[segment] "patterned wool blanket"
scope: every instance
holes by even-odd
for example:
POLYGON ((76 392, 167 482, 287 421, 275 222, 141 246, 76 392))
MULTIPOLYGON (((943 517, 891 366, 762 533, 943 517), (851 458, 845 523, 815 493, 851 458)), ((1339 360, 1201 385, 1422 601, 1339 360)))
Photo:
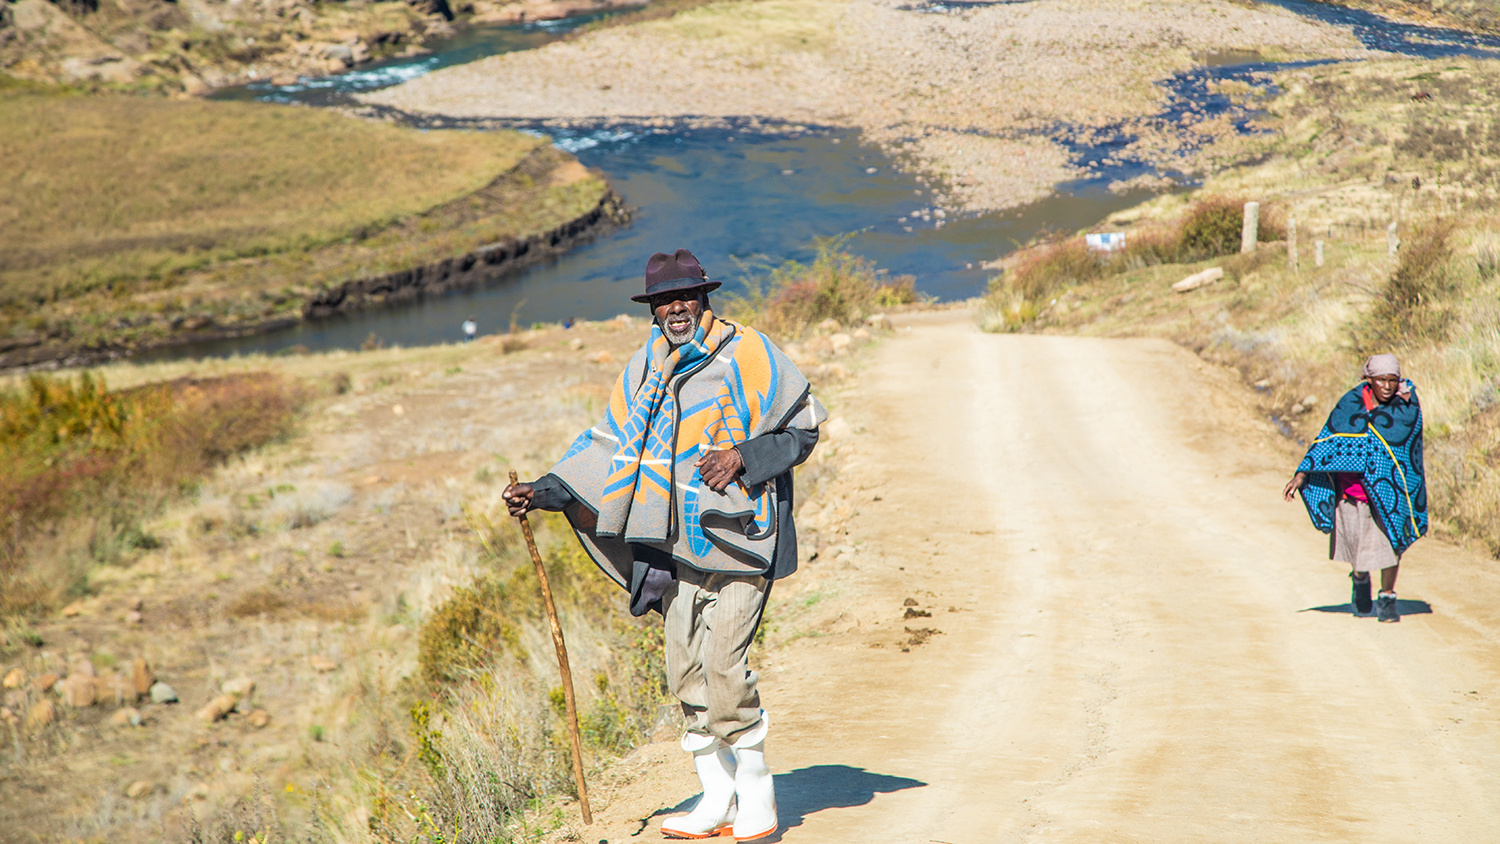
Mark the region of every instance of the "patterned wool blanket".
POLYGON ((1363 384, 1349 391, 1337 402, 1317 438, 1312 443, 1296 471, 1307 473, 1308 479, 1301 492, 1311 520, 1324 534, 1332 531, 1337 496, 1333 473, 1359 474, 1375 519, 1398 556, 1428 530, 1426 485, 1424 476, 1421 409, 1408 380, 1401 391, 1410 398, 1397 395, 1387 404, 1379 404, 1369 386, 1363 384))
POLYGON ((628 583, 633 558, 629 543, 642 543, 670 553, 675 559, 706 571, 757 573, 767 571, 773 558, 776 534, 776 485, 770 481, 751 488, 737 482, 718 494, 704 484, 694 464, 708 450, 730 448, 751 438, 787 427, 814 428, 826 417, 821 406, 809 394, 809 383, 785 355, 761 333, 705 312, 693 340, 673 350, 656 324, 647 345, 637 352, 617 380, 602 422, 580 435, 552 471, 582 504, 566 511, 585 548, 607 573, 623 584, 628 583))

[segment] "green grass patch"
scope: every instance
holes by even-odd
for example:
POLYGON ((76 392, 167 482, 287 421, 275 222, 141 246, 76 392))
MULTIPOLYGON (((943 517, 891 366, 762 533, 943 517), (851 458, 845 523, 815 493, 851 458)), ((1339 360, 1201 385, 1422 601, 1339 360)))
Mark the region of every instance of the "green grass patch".
POLYGON ((300 317, 306 301, 318 288, 453 258, 484 244, 547 232, 592 210, 606 194, 607 186, 537 137, 511 132, 418 131, 317 110, 260 104, 75 95, 9 82, 0 95, 0 145, 9 160, 26 164, 0 171, 0 347, 77 349, 149 345, 179 333, 300 317))
POLYGON ((6 168, 0 188, 0 302, 40 304, 110 284, 159 277, 213 261, 309 248, 332 240, 367 236, 398 220, 474 192, 514 166, 541 141, 514 133, 418 132, 317 110, 245 103, 31 95, 0 99, 0 146, 26 167, 6 168))

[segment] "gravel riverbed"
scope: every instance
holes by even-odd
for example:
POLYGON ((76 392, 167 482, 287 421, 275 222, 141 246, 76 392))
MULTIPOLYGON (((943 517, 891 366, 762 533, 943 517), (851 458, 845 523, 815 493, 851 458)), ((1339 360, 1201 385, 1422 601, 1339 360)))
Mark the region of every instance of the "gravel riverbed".
MULTIPOLYGON (((1348 32, 1272 7, 1217 0, 1058 0, 955 7, 896 0, 763 0, 715 4, 663 20, 595 32, 579 39, 445 69, 364 97, 365 101, 416 113, 472 118, 634 122, 741 117, 856 128, 907 166, 941 184, 941 203, 958 210, 981 211, 1017 206, 1044 196, 1058 183, 1086 174, 1087 163, 1074 162, 1057 138, 1061 131, 1105 126, 1157 114, 1165 99, 1158 81, 1194 66, 1204 54, 1249 49, 1271 59, 1350 59, 1370 55, 1348 32)), ((1207 120, 1183 127, 1208 140, 1234 130, 1226 122, 1207 120)))

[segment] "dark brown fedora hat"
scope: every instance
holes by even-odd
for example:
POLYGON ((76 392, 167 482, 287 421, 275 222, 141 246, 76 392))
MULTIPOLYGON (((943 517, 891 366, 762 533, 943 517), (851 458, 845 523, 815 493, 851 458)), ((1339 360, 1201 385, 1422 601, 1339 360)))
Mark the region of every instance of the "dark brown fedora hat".
POLYGON ((644 294, 630 297, 636 302, 649 303, 651 298, 659 294, 689 289, 701 288, 706 292, 719 288, 721 282, 710 281, 695 256, 686 249, 678 249, 674 254, 656 253, 648 259, 645 280, 646 286, 644 294))

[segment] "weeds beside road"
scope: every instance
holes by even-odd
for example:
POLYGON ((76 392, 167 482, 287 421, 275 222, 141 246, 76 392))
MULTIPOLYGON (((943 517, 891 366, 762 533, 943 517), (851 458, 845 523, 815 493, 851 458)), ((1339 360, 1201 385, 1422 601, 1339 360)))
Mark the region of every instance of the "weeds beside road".
MULTIPOLYGON (((57 599, 13 607, 0 675, 17 680, 2 700, 0 782, 38 788, 40 797, 0 809, 0 828, 123 840, 227 841, 271 828, 277 840, 407 841, 463 831, 462 840, 530 840, 564 822, 572 786, 551 642, 526 549, 500 498, 506 469, 540 475, 607 403, 610 381, 647 334, 642 317, 483 337, 476 344, 140 365, 118 364, 78 376, 11 379, 4 445, 31 467, 56 454, 77 463, 92 448, 121 468, 108 484, 79 482, 68 488, 70 509, 32 514, 37 529, 10 560, 9 584, 44 581, 49 571, 74 577, 70 603, 60 618, 57 599), (72 706, 37 682, 50 675, 65 687, 88 666, 113 691, 121 667, 140 660, 183 699, 180 705, 138 699, 132 692, 72 706), (70 536, 117 526, 105 517, 128 509, 128 527, 106 558, 52 542, 55 524, 76 528, 70 536), (77 432, 124 418, 123 431, 164 432, 131 440, 130 459, 77 432), (229 693, 245 704, 226 713, 202 713, 229 693), (135 400, 184 403, 136 411, 135 400), (191 423, 196 440, 165 435, 191 423), (193 404, 185 398, 200 390, 218 401, 193 404)), ((537 513, 534 524, 559 604, 580 699, 586 762, 597 807, 630 773, 611 774, 611 762, 652 737, 675 739, 674 709, 665 703, 658 624, 629 618, 621 594, 583 555, 561 517, 537 513)), ((773 326, 774 336, 809 375, 837 413, 837 386, 858 359, 850 353, 880 330, 866 324, 871 308, 909 296, 909 287, 826 245, 810 267, 785 264, 762 281, 763 297, 719 306, 730 316, 773 326)), ((837 478, 839 438, 849 427, 834 421, 814 458, 797 471, 802 499, 820 501, 799 526, 807 577, 778 593, 764 627, 766 645, 805 634, 799 629, 815 600, 799 594, 821 563, 838 557, 847 507, 820 492, 837 478)), ((54 487, 72 463, 55 458, 54 487)), ((4 495, 22 495, 4 474, 4 495)))

